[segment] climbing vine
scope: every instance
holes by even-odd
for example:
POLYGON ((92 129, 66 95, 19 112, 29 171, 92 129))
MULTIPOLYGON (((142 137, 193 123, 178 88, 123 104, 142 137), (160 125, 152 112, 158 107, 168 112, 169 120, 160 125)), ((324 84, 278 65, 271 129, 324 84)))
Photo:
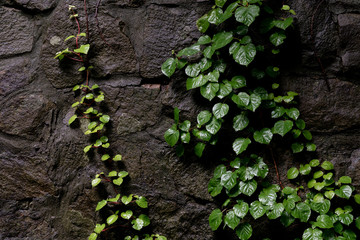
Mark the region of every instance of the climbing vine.
POLYGON ((304 227, 300 234, 288 238, 310 240, 331 239, 356 240, 360 226, 360 217, 354 216, 354 206, 360 203, 360 195, 355 193, 351 178, 347 176, 335 177, 334 166, 331 162, 314 159, 302 162, 298 167, 291 167, 287 172, 287 178, 293 185, 284 187, 277 166, 275 147, 289 147, 294 155, 305 151, 304 158, 313 156, 316 146, 312 141, 312 135, 301 118, 297 105, 298 94, 292 91, 283 93, 277 80, 281 70, 275 61, 282 53, 287 29, 292 28, 294 11, 287 5, 273 5, 261 0, 215 0, 215 4, 209 12, 197 20, 196 25, 203 35, 192 45, 177 52, 173 51, 174 56, 166 60, 161 67, 163 74, 170 78, 179 69, 185 69, 187 90, 200 89, 200 94, 210 102, 210 108, 197 113, 197 122, 193 125, 190 120, 180 121, 179 108, 174 110, 174 124, 164 133, 165 140, 171 146, 175 146, 178 157, 186 154, 185 149, 193 147, 195 156, 202 157, 207 148, 220 142, 223 157, 208 185, 210 196, 225 200, 218 209, 213 210, 209 217, 209 225, 214 232, 221 226, 234 230, 239 239, 244 240, 250 239, 253 234, 251 223, 266 217, 270 220, 278 220, 285 228, 300 222, 304 227), (272 11, 281 7, 281 13, 272 11), (277 180, 272 179, 267 175, 276 176, 277 180))
MULTIPOLYGON (((88 27, 88 18, 86 14, 86 33, 82 32, 80 26, 75 6, 70 5, 69 10, 71 14, 70 18, 74 19, 78 28, 77 34, 66 37, 65 42, 71 39, 75 40, 75 47, 72 51, 68 48, 57 53, 54 59, 65 60, 69 60, 82 63, 78 71, 85 72, 85 84, 73 86, 73 91, 79 96, 79 100, 71 105, 75 110, 75 114, 69 119, 68 124, 73 125, 78 121, 82 119, 87 120, 87 129, 84 134, 95 140, 90 144, 83 148, 85 155, 91 151, 100 155, 101 161, 107 161, 111 168, 115 169, 113 162, 122 161, 121 154, 111 155, 109 138, 105 135, 106 129, 110 121, 110 116, 101 111, 101 103, 106 99, 104 93, 97 84, 89 85, 90 72, 93 67, 89 64, 88 53, 90 50, 88 27), (84 36, 87 40, 82 44, 84 36)), ((150 218, 140 210, 148 208, 148 203, 146 198, 135 194, 125 195, 119 192, 118 187, 122 185, 129 172, 122 170, 112 170, 107 173, 101 172, 97 174, 91 183, 92 187, 105 187, 105 183, 112 185, 115 196, 111 196, 98 202, 95 211, 97 212, 105 210, 109 215, 106 219, 105 223, 97 223, 88 240, 94 240, 103 233, 115 228, 120 228, 124 229, 123 233, 124 240, 137 240, 141 239, 146 240, 166 240, 166 237, 155 234, 143 234, 143 229, 150 224, 150 218)), ((84 8, 86 13, 86 1, 84 1, 84 8)))

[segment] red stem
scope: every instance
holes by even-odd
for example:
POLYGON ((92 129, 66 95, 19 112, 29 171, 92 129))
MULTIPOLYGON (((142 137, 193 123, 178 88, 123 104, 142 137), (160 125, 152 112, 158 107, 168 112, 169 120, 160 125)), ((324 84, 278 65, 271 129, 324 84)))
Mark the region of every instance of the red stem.
POLYGON ((66 55, 64 56, 72 60, 80 62, 84 62, 82 61, 84 60, 80 59, 81 60, 73 58, 66 55))

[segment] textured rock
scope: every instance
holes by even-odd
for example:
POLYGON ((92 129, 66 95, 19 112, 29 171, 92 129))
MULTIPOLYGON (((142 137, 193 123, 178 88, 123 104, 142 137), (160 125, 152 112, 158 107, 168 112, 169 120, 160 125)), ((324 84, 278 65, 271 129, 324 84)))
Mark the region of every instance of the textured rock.
POLYGON ((0 56, 7 56, 29 52, 32 50, 34 39, 33 32, 34 34, 34 24, 32 20, 28 17, 24 15, 18 10, 13 9, 5 7, 0 7, 0 56), (16 21, 13 20, 16 19, 16 21))
POLYGON ((36 1, 30 0, 5 0, 7 3, 13 5, 17 7, 21 7, 31 11, 35 10, 36 11, 44 11, 49 10, 55 7, 58 1, 59 0, 40 0, 36 1))

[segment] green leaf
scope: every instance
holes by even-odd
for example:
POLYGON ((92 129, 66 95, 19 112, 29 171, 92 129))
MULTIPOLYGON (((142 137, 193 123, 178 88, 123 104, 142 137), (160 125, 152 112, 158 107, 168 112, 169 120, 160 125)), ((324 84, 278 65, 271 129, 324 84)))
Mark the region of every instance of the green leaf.
POLYGON ((110 120, 110 116, 106 115, 102 115, 104 116, 101 116, 99 120, 103 123, 108 123, 110 120))
POLYGON ((289 169, 287 173, 288 180, 289 179, 293 179, 297 178, 298 174, 299 176, 299 170, 295 167, 293 167, 289 169))
POLYGON ((87 153, 92 147, 92 145, 89 145, 84 148, 84 152, 87 153))
POLYGON ((319 166, 320 163, 318 159, 314 159, 310 161, 309 164, 311 167, 315 167, 319 166))
POLYGON ((209 134, 209 132, 205 130, 201 130, 199 131, 198 129, 194 129, 193 132, 194 136, 201 140, 206 141, 210 141, 210 140, 212 136, 210 132, 209 134))
POLYGON ((121 217, 128 220, 129 219, 133 216, 133 212, 130 210, 125 211, 127 212, 122 212, 121 215, 121 217))
POLYGON ((128 195, 130 196, 123 196, 121 199, 122 203, 126 205, 130 203, 131 202, 133 198, 133 194, 128 195))
POLYGON ((186 84, 187 90, 188 90, 203 86, 204 85, 208 82, 208 78, 207 78, 202 75, 197 76, 199 77, 192 78, 188 78, 186 82, 186 84))
POLYGON ((228 105, 224 103, 225 104, 221 103, 218 103, 214 105, 212 109, 213 115, 218 119, 222 118, 227 114, 229 110, 229 106, 228 105))
POLYGON ((239 76, 235 76, 232 78, 230 83, 233 89, 236 89, 241 88, 246 86, 246 81, 245 77, 244 77, 240 75, 239 76))
POLYGON ((324 161, 321 165, 321 167, 325 170, 333 170, 334 169, 334 165, 330 162, 328 161, 324 161))
POLYGON ((279 20, 273 21, 274 26, 276 26, 278 28, 285 30, 292 24, 293 20, 293 18, 291 17, 289 17, 284 20, 279 20))
POLYGON ((319 215, 316 220, 316 222, 312 225, 314 225, 320 228, 326 229, 333 228, 333 223, 331 217, 327 215, 319 215))
POLYGON ((310 141, 311 139, 312 141, 312 135, 310 131, 306 130, 305 129, 302 133, 305 138, 306 139, 310 141))
POLYGON ((81 67, 77 70, 79 71, 83 71, 87 69, 85 67, 81 67))
POLYGON ((200 45, 194 44, 196 45, 193 45, 189 47, 185 48, 178 52, 177 57, 188 56, 186 57, 194 55, 199 52, 200 52, 201 48, 200 45))
POLYGON ((215 34, 212 40, 213 44, 212 45, 212 50, 214 51, 223 47, 230 43, 233 39, 233 35, 232 32, 222 32, 215 34))
POLYGON ((300 168, 299 170, 302 175, 306 175, 310 174, 311 170, 311 166, 308 164, 302 165, 301 163, 300 168))
POLYGON ((299 129, 304 130, 306 126, 305 121, 301 119, 297 119, 295 122, 296 125, 299 129))
POLYGON ((237 174, 235 172, 227 171, 221 177, 221 185, 225 187, 226 189, 231 190, 237 183, 237 174))
POLYGON ((313 201, 310 205, 311 209, 321 214, 326 214, 330 210, 331 202, 327 199, 323 200, 322 200, 318 202, 313 201))
POLYGON ((185 132, 188 132, 191 126, 191 122, 188 120, 186 120, 180 124, 179 125, 179 129, 185 132))
POLYGON ((247 66, 254 60, 256 53, 256 48, 254 44, 250 43, 249 44, 240 46, 234 50, 233 57, 234 60, 241 65, 247 66))
POLYGON ((302 203, 298 203, 295 208, 291 213, 293 217, 300 219, 301 222, 307 222, 309 220, 311 213, 311 209, 309 205, 305 203, 301 202, 302 203))
POLYGON ((351 196, 353 191, 351 187, 348 185, 343 185, 345 186, 341 186, 340 189, 336 189, 335 192, 336 195, 341 198, 349 199, 351 196))
POLYGON ((285 109, 282 107, 276 107, 271 113, 271 117, 274 118, 278 118, 284 115, 285 113, 285 109))
POLYGON ((215 0, 215 3, 217 6, 222 8, 226 2, 228 0, 215 0))
POLYGON ((266 128, 263 129, 259 131, 255 131, 253 135, 255 141, 262 144, 268 144, 270 143, 273 136, 273 135, 270 129, 266 128))
POLYGON ((113 161, 121 161, 122 160, 122 156, 118 154, 119 155, 115 155, 115 158, 114 156, 113 161))
POLYGON ((309 151, 315 151, 316 149, 316 145, 312 143, 307 143, 306 146, 306 150, 309 151))
POLYGON ((328 191, 327 191, 324 193, 325 197, 329 198, 327 199, 331 199, 335 196, 335 192, 331 190, 328 191))
POLYGON ((90 48, 90 44, 84 44, 86 45, 82 45, 78 48, 73 50, 77 53, 88 54, 90 48))
POLYGON ((174 109, 174 120, 177 125, 179 122, 179 115, 180 111, 176 106, 174 109))
POLYGON ((242 112, 242 113, 234 117, 233 122, 233 127, 235 131, 240 131, 244 129, 248 126, 249 122, 249 120, 247 116, 246 117, 246 112, 242 112))
POLYGON ((275 205, 271 206, 271 211, 270 211, 266 213, 268 217, 270 220, 278 218, 281 216, 285 208, 284 207, 282 203, 276 203, 275 205))
POLYGON ((236 216, 240 217, 238 218, 243 218, 247 215, 249 208, 249 207, 248 203, 247 203, 243 201, 242 201, 238 204, 234 205, 233 209, 236 216))
POLYGON ((162 72, 165 76, 170 77, 173 75, 176 69, 176 62, 174 58, 170 58, 168 59, 162 64, 161 69, 162 72))
POLYGON ((224 222, 228 227, 229 227, 234 230, 239 224, 240 222, 240 218, 236 216, 236 215, 233 210, 231 210, 225 215, 224 222))
POLYGON ((221 223, 222 223, 222 219, 223 215, 220 209, 217 209, 213 210, 209 217, 209 224, 211 228, 213 231, 217 230, 221 223))
POLYGON ((206 111, 202 111, 198 114, 197 118, 197 122, 199 125, 203 125, 209 122, 212 116, 212 113, 208 112, 210 111, 204 110, 206 111))
POLYGON ((123 178, 119 177, 119 178, 113 180, 113 183, 116 185, 120 186, 123 182, 123 178))
POLYGON ((273 134, 274 133, 281 135, 282 137, 291 130, 293 126, 293 122, 290 120, 286 120, 284 121, 279 121, 275 123, 274 128, 273 134))
POLYGON ((252 235, 253 230, 252 229, 251 225, 248 223, 244 223, 240 224, 238 228, 236 230, 236 234, 240 240, 246 240, 250 239, 250 238, 252 235))
POLYGON ((241 92, 237 95, 233 95, 232 98, 233 102, 237 104, 239 108, 240 107, 247 107, 249 105, 250 101, 250 96, 245 92, 241 92))
POLYGON ((258 6, 254 5, 249 5, 246 7, 238 7, 235 12, 235 17, 237 21, 246 25, 246 26, 250 26, 253 22, 258 15, 259 17, 260 9, 258 6))
POLYGON ((88 240, 96 240, 97 238, 97 234, 95 233, 91 233, 89 237, 88 236, 88 240))
POLYGON ((214 178, 210 179, 208 186, 208 191, 212 197, 214 197, 220 194, 223 188, 223 187, 220 182, 220 179, 218 178, 214 178))
POLYGON ((92 187, 94 187, 98 185, 101 181, 101 179, 100 178, 97 178, 93 179, 91 183, 92 185, 92 187))
POLYGON ((292 109, 287 109, 286 112, 287 115, 291 118, 295 120, 297 120, 300 114, 299 110, 296 108, 290 108, 292 109))
POLYGON ((278 32, 274 33, 270 36, 270 41, 273 45, 278 46, 282 44, 283 44, 284 40, 286 39, 286 35, 278 32))
POLYGON ((248 146, 251 142, 252 141, 248 138, 237 138, 233 143, 232 148, 233 146, 233 149, 237 155, 238 155, 246 150, 248 146))
POLYGON ((348 227, 354 220, 354 218, 352 214, 346 213, 342 213, 344 214, 340 214, 338 217, 339 221, 343 224, 347 225, 348 227))
POLYGON ((106 221, 108 225, 112 225, 115 221, 116 223, 117 218, 118 220, 118 215, 114 214, 110 216, 109 216, 106 221))
POLYGON ((250 214, 254 217, 252 218, 257 219, 264 215, 266 211, 266 207, 262 205, 259 201, 255 201, 250 204, 250 214))
POLYGON ((222 124, 221 120, 217 119, 214 117, 212 117, 212 119, 210 123, 208 123, 205 127, 207 131, 214 135, 219 131, 221 127, 221 122, 222 124))
POLYGON ((95 232, 99 234, 100 234, 103 229, 104 229, 106 225, 104 224, 96 224, 95 229, 94 227, 94 232, 95 232))
POLYGON ((202 96, 210 101, 214 98, 215 98, 216 94, 219 90, 219 88, 220 88, 218 83, 207 83, 206 85, 202 86, 201 85, 200 92, 202 96))
POLYGON ((354 197, 355 202, 358 204, 360 204, 360 194, 355 194, 354 197))
POLYGON ((216 24, 217 25, 221 23, 221 17, 223 14, 223 13, 222 9, 218 8, 216 8, 212 10, 209 13, 208 22, 214 24, 216 24))
POLYGON ((148 203, 146 198, 142 196, 140 196, 136 201, 137 205, 142 208, 146 208, 148 207, 148 203))
POLYGON ((107 200, 103 200, 99 202, 98 203, 96 207, 96 210, 94 211, 99 211, 101 209, 105 206, 106 206, 107 202, 107 200))
POLYGON ((360 231, 360 217, 357 217, 355 221, 355 224, 358 230, 359 229, 360 231))
POLYGON ((200 65, 196 63, 197 64, 190 64, 186 67, 185 72, 187 76, 192 77, 197 77, 199 74, 201 70, 200 65))
POLYGON ((203 72, 209 69, 212 65, 212 60, 206 58, 202 58, 198 64, 200 66, 201 72, 203 72))
POLYGON ((248 196, 250 196, 256 191, 257 187, 257 182, 255 180, 251 180, 251 181, 242 182, 242 180, 239 185, 240 191, 244 194, 248 196))
POLYGON ((261 97, 257 94, 254 93, 250 95, 250 104, 246 107, 250 110, 254 112, 255 112, 256 109, 260 106, 261 102, 261 97))
POLYGON ((150 224, 150 220, 147 215, 141 214, 140 216, 131 222, 133 225, 132 227, 136 230, 140 230, 144 227, 148 226, 150 224))
POLYGON ((117 171, 113 171, 109 172, 108 176, 111 177, 117 176, 117 171))
POLYGON ((294 143, 291 145, 291 150, 292 148, 293 153, 298 153, 302 151, 303 151, 304 147, 302 143, 296 143, 298 142, 294 143))
POLYGON ((207 144, 203 143, 199 142, 201 143, 197 143, 194 148, 195 155, 200 158, 202 155, 206 145, 207 144))
POLYGON ((315 179, 322 177, 324 173, 321 171, 316 171, 313 176, 314 180, 315 179))
POLYGON ((338 181, 338 183, 345 184, 351 184, 352 182, 352 181, 351 177, 347 176, 342 176, 338 181))
POLYGON ((177 125, 175 124, 173 124, 172 127, 165 132, 164 137, 167 143, 172 147, 178 142, 180 134, 179 130, 177 129, 177 125))
POLYGON ((323 240, 322 233, 323 235, 322 231, 316 228, 315 229, 309 228, 305 230, 302 236, 302 240, 323 240))
POLYGON ((281 214, 280 222, 286 227, 290 226, 295 220, 295 218, 290 215, 287 211, 283 211, 282 216, 281 214))
POLYGON ((69 119, 68 124, 70 125, 77 119, 77 115, 74 115, 69 119))
POLYGON ((210 36, 206 35, 203 36, 202 36, 198 39, 197 43, 201 45, 205 45, 206 44, 211 43, 212 40, 211 40, 210 36))
POLYGON ((196 23, 197 27, 201 33, 205 33, 208 28, 209 28, 210 24, 208 21, 208 16, 207 14, 198 19, 196 23))

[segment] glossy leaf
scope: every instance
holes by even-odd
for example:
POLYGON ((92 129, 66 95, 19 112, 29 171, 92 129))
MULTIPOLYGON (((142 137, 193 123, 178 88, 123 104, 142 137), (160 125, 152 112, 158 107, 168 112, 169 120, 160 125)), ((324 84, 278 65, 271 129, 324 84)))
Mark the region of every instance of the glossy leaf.
POLYGON ((286 39, 286 35, 278 32, 274 33, 270 36, 270 41, 274 46, 278 46, 282 44, 283 44, 284 40, 286 39))
POLYGON ((249 122, 249 121, 248 117, 247 117, 245 112, 242 112, 242 113, 234 117, 233 122, 233 127, 235 131, 240 131, 244 129, 248 126, 249 122))
POLYGON ((233 35, 232 32, 222 32, 215 34, 212 40, 213 44, 212 45, 212 50, 214 51, 223 47, 230 43, 233 39, 233 35))
POLYGON ((250 43, 246 45, 242 45, 235 49, 233 55, 234 60, 241 65, 247 66, 254 60, 256 53, 256 48, 254 44, 250 43))
POLYGON ((218 119, 222 118, 227 114, 229 110, 229 106, 227 104, 223 103, 218 103, 214 105, 212 109, 213 115, 218 119))
POLYGON ((188 90, 200 87, 204 85, 208 82, 208 79, 201 74, 197 77, 193 78, 188 78, 186 82, 186 84, 187 90, 188 90))
POLYGON ((125 211, 127 212, 122 212, 121 215, 122 218, 125 219, 129 219, 133 216, 133 212, 130 210, 125 211))
POLYGON ((293 126, 293 122, 290 120, 286 120, 284 121, 280 121, 276 122, 274 126, 274 131, 272 132, 280 135, 283 136, 291 130, 293 126))
POLYGON ((302 203, 298 203, 295 208, 291 213, 293 217, 300 219, 301 222, 307 222, 309 220, 311 213, 311 209, 309 205, 301 202, 302 203))
POLYGON ((251 225, 248 223, 243 223, 239 225, 239 226, 236 230, 236 234, 240 240, 247 240, 251 238, 253 230, 252 229, 251 225))
POLYGON ((237 174, 233 172, 229 171, 226 171, 221 177, 221 185, 225 187, 226 189, 231 190, 237 183, 237 174))
POLYGON ((242 201, 238 204, 234 205, 233 209, 236 216, 240 217, 238 218, 243 218, 247 215, 249 208, 249 207, 248 203, 247 203, 243 201, 242 201))
POLYGON ((240 222, 240 218, 236 216, 236 215, 233 210, 231 210, 225 215, 224 219, 224 223, 230 228, 234 230, 239 224, 240 222))
POLYGON ((221 127, 221 122, 222 124, 221 120, 217 119, 214 117, 212 117, 212 119, 210 123, 208 123, 205 127, 207 131, 214 135, 219 131, 221 127))
POLYGON ((202 96, 210 101, 216 97, 217 92, 218 92, 220 87, 218 83, 208 83, 205 85, 200 87, 200 92, 202 96))
POLYGON ((195 155, 199 157, 201 157, 205 148, 206 144, 202 143, 197 143, 194 148, 195 155))
POLYGON ((255 201, 250 204, 250 214, 254 217, 252 218, 257 219, 264 215, 266 211, 266 207, 261 204, 261 202, 257 201, 255 201))
POLYGON ((194 55, 199 52, 200 52, 201 48, 200 49, 200 45, 194 44, 196 45, 193 45, 189 47, 185 48, 178 52, 177 57, 188 56, 186 57, 194 55))
POLYGON ((240 191, 244 194, 248 196, 252 196, 255 191, 256 191, 257 187, 257 182, 255 180, 251 180, 251 181, 242 182, 242 180, 239 185, 240 191))
POLYGON ((305 240, 323 240, 322 233, 322 231, 316 228, 315 229, 309 228, 305 230, 302 236, 302 239, 305 240))
POLYGON ((293 179, 297 178, 298 174, 299 176, 299 170, 295 167, 293 167, 289 169, 287 173, 288 180, 289 179, 293 179))
POLYGON ((255 141, 262 144, 268 144, 270 143, 273 136, 273 135, 270 129, 266 128, 263 129, 259 131, 254 132, 253 136, 255 141))
POLYGON ((217 209, 213 210, 209 217, 209 224, 211 228, 213 231, 217 230, 221 223, 222 223, 222 219, 223 215, 220 209, 217 209))
POLYGON ((235 12, 235 17, 237 21, 246 25, 246 26, 250 26, 254 21, 257 16, 259 16, 260 12, 260 8, 258 6, 254 5, 247 5, 249 6, 239 7, 237 8, 235 12))
POLYGON ((212 117, 212 113, 206 110, 205 111, 201 111, 198 115, 197 118, 197 122, 199 125, 203 125, 209 122, 212 117))
POLYGON ((353 191, 351 187, 348 185, 343 185, 345 186, 341 186, 340 189, 336 189, 335 192, 336 195, 341 198, 349 199, 351 196, 353 191))
POLYGON ((237 138, 233 143, 232 148, 233 146, 233 149, 237 155, 238 155, 247 149, 248 146, 251 142, 252 141, 248 138, 237 138))
POLYGON ((177 125, 175 124, 173 124, 172 127, 165 132, 164 137, 167 143, 172 147, 178 142, 180 134, 179 130, 177 129, 177 125))
POLYGON ((106 221, 108 225, 112 225, 113 223, 117 221, 118 217, 118 215, 114 214, 110 216, 109 216, 106 221))

